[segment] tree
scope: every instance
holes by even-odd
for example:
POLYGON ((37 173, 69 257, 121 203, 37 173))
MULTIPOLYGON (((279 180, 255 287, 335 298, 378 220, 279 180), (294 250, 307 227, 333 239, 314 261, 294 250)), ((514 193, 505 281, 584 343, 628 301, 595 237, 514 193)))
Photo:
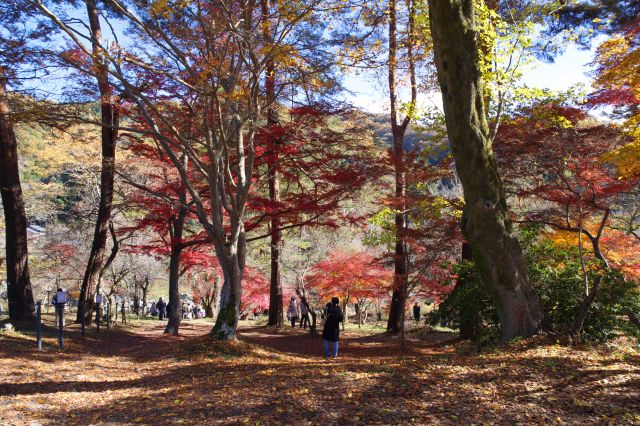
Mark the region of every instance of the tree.
POLYGON ((193 299, 195 304, 202 304, 205 311, 205 316, 209 318, 214 318, 215 312, 218 304, 221 277, 219 271, 200 268, 195 268, 188 272, 188 281, 190 284, 193 299))
MULTIPOLYGON (((262 312, 271 308, 270 287, 269 282, 261 272, 255 268, 247 267, 246 273, 246 277, 241 308, 244 314, 248 314, 249 311, 262 312)), ((285 302, 282 299, 280 303, 285 302)))
MULTIPOLYGON (((219 314, 211 334, 223 339, 235 339, 241 298, 243 273, 246 261, 246 241, 245 218, 254 169, 256 131, 261 126, 262 111, 268 108, 260 91, 262 77, 268 58, 288 55, 292 49, 285 41, 299 23, 315 12, 316 2, 312 1, 279 6, 277 13, 280 24, 272 35, 276 42, 269 48, 260 36, 263 24, 256 1, 219 1, 202 7, 196 2, 173 4, 112 0, 108 3, 129 26, 136 45, 101 49, 117 90, 130 104, 130 111, 145 122, 145 131, 156 139, 180 174, 194 202, 194 211, 214 246, 224 277, 219 314), (158 108, 157 101, 188 99, 196 116, 197 132, 186 134, 173 125, 173 113, 158 108), (181 161, 183 155, 196 170, 195 177, 189 176, 181 161), (199 182, 206 182, 206 192, 200 192, 199 182)), ((63 30, 79 49, 90 55, 79 34, 83 29, 72 28, 40 0, 35 0, 42 13, 63 30)))
POLYGON ((35 309, 28 264, 27 224, 18 167, 17 141, 10 116, 9 103, 7 92, 7 80, 4 69, 0 67, 0 185, 4 214, 6 234, 6 257, 8 288, 9 314, 12 321, 25 321, 34 319, 35 309))
MULTIPOLYGON (((284 319, 280 256, 282 248, 280 222, 280 215, 276 214, 271 216, 270 229, 270 289, 268 326, 281 326, 284 319)), ((270 147, 270 151, 267 156, 267 167, 269 200, 276 205, 280 202, 279 168, 279 150, 280 140, 276 137, 270 147)), ((269 57, 265 65, 265 94, 267 102, 270 105, 267 112, 267 127, 278 125, 278 113, 276 107, 276 68, 274 58, 269 57)), ((263 23, 263 35, 265 44, 272 45, 273 41, 270 16, 271 2, 267 0, 260 0, 263 23)))
POLYGON ((28 17, 32 10, 30 4, 20 1, 0 4, 0 190, 4 215, 6 235, 6 263, 8 287, 9 315, 12 321, 33 320, 35 311, 28 260, 27 221, 20 178, 17 143, 11 112, 8 85, 13 83, 19 86, 21 80, 30 74, 41 62, 38 49, 33 49, 38 43, 46 40, 51 29, 47 24, 40 27, 28 24, 28 17))
POLYGON ((623 129, 632 139, 629 143, 607 153, 607 160, 615 164, 618 168, 621 176, 635 176, 640 175, 640 67, 640 20, 636 19, 627 25, 622 32, 615 34, 598 47, 595 62, 596 67, 593 85, 595 90, 589 97, 588 102, 592 107, 607 106, 613 107, 613 114, 615 118, 623 120, 623 129))
POLYGON ((472 249, 473 255, 488 286, 500 315, 503 340, 519 336, 530 336, 538 330, 542 317, 537 297, 527 278, 521 246, 512 234, 512 228, 503 188, 492 151, 479 63, 479 50, 473 0, 429 0, 429 17, 439 84, 441 88, 447 131, 457 170, 463 187, 465 203, 462 225, 463 232, 472 249))
POLYGON ((543 35, 554 35, 563 34, 587 47, 596 35, 603 34, 615 34, 636 21, 640 13, 640 0, 579 0, 570 2, 563 1, 558 2, 556 12, 548 16, 543 35))
MULTIPOLYGON (((334 46, 340 45, 340 40, 350 35, 341 33, 329 24, 337 14, 349 9, 348 5, 359 3, 353 2, 340 3, 323 1, 302 2, 300 6, 309 8, 310 13, 301 15, 287 38, 281 39, 283 27, 289 25, 281 16, 291 6, 275 0, 260 0, 260 12, 263 23, 261 29, 262 41, 265 49, 278 49, 281 54, 266 57, 264 73, 264 95, 266 103, 266 125, 261 128, 263 142, 268 143, 268 150, 265 154, 269 199, 271 205, 278 206, 289 189, 288 182, 283 180, 282 170, 286 168, 286 161, 282 157, 290 156, 286 147, 287 141, 278 131, 281 122, 287 119, 287 112, 281 113, 284 102, 290 102, 293 109, 296 104, 302 107, 316 105, 324 95, 330 93, 339 86, 334 72, 336 60, 332 55, 334 46)), ((277 210, 268 215, 270 236, 270 304, 268 325, 281 326, 284 316, 282 301, 282 253, 284 245, 283 231, 298 225, 284 222, 277 210)))
MULTIPOLYGON (((255 241, 269 237, 271 242, 271 284, 269 318, 273 322, 273 315, 279 318, 283 315, 273 313, 272 308, 279 309, 283 299, 283 291, 279 276, 274 276, 274 226, 277 226, 277 241, 282 242, 283 233, 302 227, 334 228, 343 223, 356 223, 359 219, 357 215, 341 213, 341 208, 357 197, 362 188, 379 177, 380 169, 377 165, 374 148, 368 136, 368 130, 362 125, 361 116, 357 111, 335 109, 325 105, 291 107, 277 122, 260 129, 258 135, 260 149, 256 157, 256 167, 258 171, 251 195, 251 215, 246 229, 253 234, 247 241, 255 241), (279 185, 277 201, 273 196, 273 173, 277 173, 279 185), (269 221, 267 234, 263 230, 263 223, 269 221), (273 301, 276 293, 279 301, 273 301), (259 173, 266 168, 267 173, 259 173), (275 286, 275 278, 280 284, 275 286)), ((280 256, 282 247, 278 246, 278 272, 283 266, 280 256)))
POLYGON ((407 210, 406 191, 407 191, 404 135, 415 111, 417 96, 417 87, 414 50, 416 46, 416 34, 415 23, 416 17, 415 2, 411 0, 407 3, 408 7, 406 31, 407 37, 403 44, 407 50, 408 71, 410 82, 411 96, 405 117, 399 122, 398 115, 399 108, 397 94, 398 85, 397 76, 399 66, 398 55, 397 22, 397 5, 395 0, 390 0, 389 5, 388 38, 389 54, 387 67, 393 149, 392 154, 394 169, 395 191, 394 195, 395 223, 394 283, 387 329, 396 332, 404 329, 404 312, 408 294, 409 258, 407 242, 407 210))
MULTIPOLYGON (((145 243, 130 247, 130 251, 153 254, 159 257, 169 257, 169 299, 170 313, 165 333, 178 335, 182 317, 179 284, 180 277, 193 266, 202 263, 202 253, 211 249, 207 236, 200 229, 194 229, 193 224, 198 218, 191 210, 193 202, 180 175, 162 149, 147 142, 133 139, 129 147, 138 160, 137 170, 133 170, 134 175, 123 174, 124 179, 135 189, 126 200, 128 208, 137 211, 142 209, 145 213, 134 225, 124 229, 120 232, 130 232, 148 229, 153 231, 157 238, 145 243)), ((192 171, 183 155, 182 164, 191 176, 192 171)), ((190 117, 181 121, 185 127, 191 127, 190 117)), ((183 112, 182 108, 167 106, 174 109, 177 117, 183 112)), ((207 255, 205 260, 212 261, 207 255)))
POLYGON ((86 0, 86 5, 90 32, 92 65, 90 70, 83 70, 95 76, 100 96, 101 130, 101 156, 102 160, 100 182, 100 197, 97 210, 97 215, 92 245, 86 270, 83 279, 80 296, 80 301, 85 309, 78 311, 77 321, 86 321, 81 316, 83 311, 90 323, 95 291, 104 262, 109 223, 111 219, 111 214, 113 199, 115 168, 115 158, 118 122, 118 113, 113 94, 113 90, 109 80, 109 74, 105 56, 105 52, 102 46, 103 40, 100 17, 95 0, 86 0))
POLYGON ((329 301, 333 296, 341 299, 345 316, 345 322, 347 317, 346 313, 347 305, 353 301, 361 306, 366 304, 367 299, 377 300, 388 294, 389 285, 392 280, 392 273, 381 265, 373 255, 364 251, 358 252, 350 252, 335 250, 326 259, 314 265, 306 278, 309 285, 317 290, 322 298, 329 301))
POLYGON ((574 342, 578 344, 586 315, 597 294, 604 275, 602 272, 590 283, 584 244, 585 239, 590 245, 593 256, 600 262, 602 271, 609 271, 611 266, 605 255, 601 242, 620 196, 637 186, 637 178, 621 178, 616 168, 604 161, 605 155, 629 141, 615 126, 590 121, 585 112, 579 109, 547 102, 539 102, 528 108, 523 108, 522 114, 511 119, 510 124, 505 124, 499 133, 496 149, 507 190, 522 204, 521 221, 538 223, 558 231, 573 233, 576 237, 584 287, 584 300, 576 316, 570 335, 574 342))

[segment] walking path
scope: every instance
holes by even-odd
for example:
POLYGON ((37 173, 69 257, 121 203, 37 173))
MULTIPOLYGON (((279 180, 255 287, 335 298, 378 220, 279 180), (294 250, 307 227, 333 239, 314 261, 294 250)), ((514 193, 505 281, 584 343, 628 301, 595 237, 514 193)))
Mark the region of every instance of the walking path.
MULTIPOLYGON (((321 358, 321 340, 296 329, 277 330, 243 325, 239 344, 222 344, 205 337, 211 325, 203 321, 184 321, 181 337, 165 336, 160 322, 145 322, 137 327, 102 334, 68 338, 63 354, 49 348, 41 353, 33 349, 33 338, 17 334, 0 334, 0 425, 45 424, 271 424, 511 424, 522 423, 591 424, 640 422, 640 358, 632 353, 618 348, 576 349, 520 342, 501 351, 478 355, 460 353, 464 345, 452 342, 450 335, 434 333, 409 342, 410 349, 401 356, 397 339, 382 334, 367 336, 348 330, 341 343, 341 352, 337 361, 321 358)), ((45 342, 53 346, 53 337, 45 342)))

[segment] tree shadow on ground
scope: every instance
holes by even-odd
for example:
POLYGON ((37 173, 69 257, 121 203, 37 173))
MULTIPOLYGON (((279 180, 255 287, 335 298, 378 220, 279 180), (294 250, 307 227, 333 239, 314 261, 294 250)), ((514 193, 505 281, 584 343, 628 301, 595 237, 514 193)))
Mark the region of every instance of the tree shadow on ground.
MULTIPOLYGON (((241 339, 252 345, 240 345, 243 351, 223 353, 206 338, 177 338, 160 335, 163 324, 145 325, 145 330, 112 332, 92 343, 110 347, 79 355, 85 340, 80 342, 74 353, 64 354, 83 367, 88 380, 53 380, 26 375, 6 380, 0 386, 0 402, 6 404, 4 409, 24 414, 25 405, 33 404, 33 420, 60 424, 102 424, 106 423, 175 424, 184 421, 203 424, 274 423, 311 424, 466 424, 490 421, 502 424, 541 424, 554 422, 557 417, 570 424, 598 424, 603 418, 623 420, 628 413, 640 413, 639 376, 636 361, 608 358, 595 361, 564 347, 558 356, 550 347, 526 347, 487 354, 458 354, 439 337, 416 343, 412 351, 399 356, 397 341, 385 334, 368 337, 344 335, 345 348, 337 361, 321 358, 321 338, 255 327, 241 329, 241 339), (189 352, 189 344, 201 343, 208 352, 189 352)), ((194 335, 207 333, 209 324, 185 324, 185 331, 194 335)), ((54 369, 69 358, 47 359, 54 369)))
MULTIPOLYGON (((595 416, 614 416, 623 412, 640 408, 630 389, 637 385, 637 380, 620 385, 622 392, 609 392, 597 382, 613 379, 629 371, 619 370, 601 370, 587 372, 578 361, 566 365, 567 370, 557 376, 545 375, 543 370, 522 376, 526 364, 519 365, 517 370, 495 372, 493 366, 485 366, 480 359, 466 364, 447 361, 437 357, 417 357, 384 364, 371 364, 352 359, 333 361, 268 358, 257 361, 252 357, 239 357, 232 359, 218 358, 166 369, 159 376, 146 376, 129 382, 97 383, 95 390, 88 383, 75 391, 86 392, 124 390, 129 394, 96 407, 72 408, 65 412, 47 413, 48 420, 82 424, 98 418, 101 422, 127 422, 172 424, 181 419, 201 419, 203 423, 281 422, 295 424, 300 422, 353 424, 358 423, 469 423, 479 420, 492 420, 506 424, 521 422, 543 423, 559 417, 575 424, 592 424, 595 416), (538 374, 542 385, 535 391, 526 390, 526 382, 538 374), (571 383, 556 387, 550 385, 563 377, 571 383)), ((81 386, 76 383, 63 384, 61 391, 73 386, 81 386)))
MULTIPOLYGON (((400 349, 400 337, 386 332, 369 335, 352 334, 348 331, 342 333, 339 344, 340 350, 340 357, 363 357, 372 358, 379 357, 383 358, 415 355, 429 352, 429 350, 451 344, 458 341, 457 335, 450 333, 438 332, 418 338, 406 339, 406 349, 400 349)), ((290 330, 260 326, 242 329, 238 336, 240 340, 274 349, 276 351, 304 356, 322 356, 323 341, 321 336, 312 336, 306 333, 297 333, 290 330)))

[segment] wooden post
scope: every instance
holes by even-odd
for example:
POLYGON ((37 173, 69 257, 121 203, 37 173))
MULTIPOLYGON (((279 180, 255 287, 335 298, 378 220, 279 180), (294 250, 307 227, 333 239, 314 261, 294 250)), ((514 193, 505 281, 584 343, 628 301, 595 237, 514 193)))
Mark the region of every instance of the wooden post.
POLYGON ((41 303, 42 302, 38 301, 36 307, 36 330, 37 344, 38 350, 42 350, 42 341, 41 320, 41 303))
POLYGON ((64 303, 60 303, 56 304, 56 310, 58 314, 58 342, 59 350, 63 350, 64 344, 63 334, 63 330, 64 318, 63 320, 64 314, 64 303))
POLYGON ((85 335, 85 325, 84 306, 85 306, 84 301, 81 300, 79 303, 80 316, 81 332, 81 336, 84 337, 85 335))

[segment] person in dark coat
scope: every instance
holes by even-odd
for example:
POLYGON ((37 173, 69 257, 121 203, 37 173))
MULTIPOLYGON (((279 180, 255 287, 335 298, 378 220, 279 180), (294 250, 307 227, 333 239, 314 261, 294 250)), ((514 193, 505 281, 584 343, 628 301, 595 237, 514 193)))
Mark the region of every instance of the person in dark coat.
POLYGON ((323 314, 324 326, 322 334, 324 342, 324 351, 327 358, 331 356, 330 351, 330 342, 333 342, 333 358, 337 358, 339 343, 338 345, 339 337, 339 327, 344 318, 341 310, 339 306, 339 299, 335 296, 327 306, 323 314))
POLYGON ((161 296, 156 304, 156 308, 158 312, 158 314, 159 320, 163 320, 166 314, 167 305, 163 300, 161 296))
POLYGON ((311 324, 310 323, 309 318, 309 313, 307 308, 305 304, 301 301, 300 306, 301 319, 300 320, 300 328, 302 328, 306 329, 307 325, 311 324))
POLYGON ((417 301, 414 305, 413 308, 413 315, 416 322, 419 322, 421 315, 421 309, 417 301))

